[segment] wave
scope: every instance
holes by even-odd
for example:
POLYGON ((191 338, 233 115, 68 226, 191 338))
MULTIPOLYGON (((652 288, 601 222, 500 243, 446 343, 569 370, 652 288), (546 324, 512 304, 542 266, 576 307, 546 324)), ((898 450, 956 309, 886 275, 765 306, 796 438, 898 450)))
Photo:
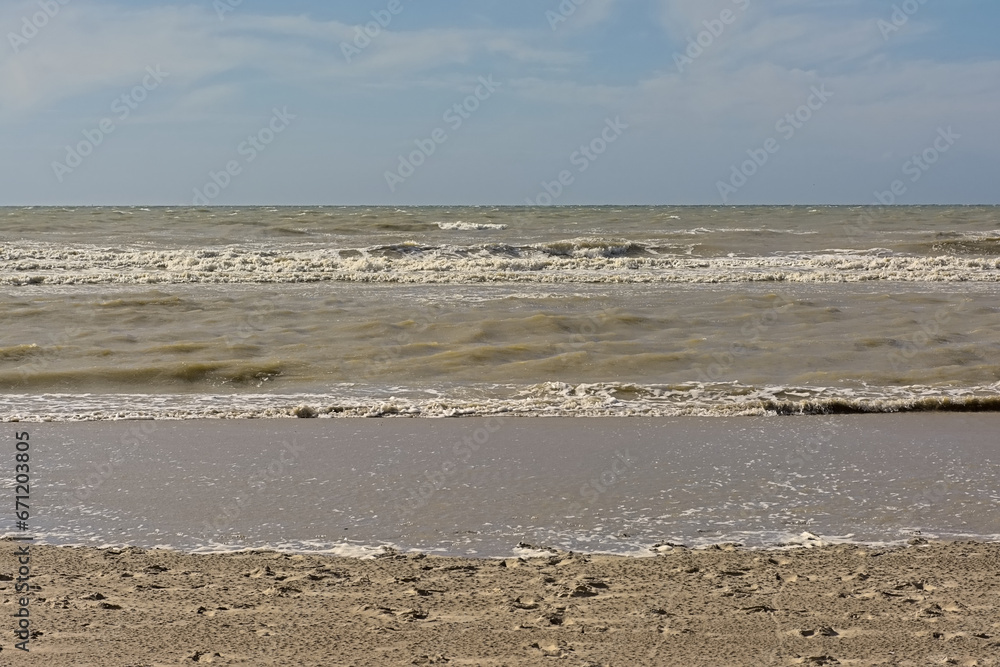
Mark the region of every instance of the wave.
POLYGON ((1000 384, 955 389, 924 386, 844 388, 818 387, 757 387, 732 383, 691 383, 667 385, 619 383, 595 383, 575 384, 549 382, 527 386, 467 387, 458 390, 390 388, 378 390, 345 385, 335 394, 158 394, 92 394, 0 395, 0 421, 93 421, 138 419, 377 418, 400 417, 439 418, 503 416, 518 417, 662 417, 689 416, 718 417, 899 413, 910 412, 1000 412, 1000 384))
MULTIPOLYGON (((276 363, 257 363, 234 361, 227 361, 191 363, 174 363, 155 366, 127 367, 119 365, 101 368, 88 367, 76 369, 65 369, 53 361, 40 358, 22 365, 18 370, 0 371, 0 386, 18 388, 24 390, 43 390, 50 387, 73 387, 84 389, 109 385, 141 389, 153 386, 171 386, 179 388, 200 385, 242 387, 260 387, 283 374, 282 364, 276 363)), ((197 344, 174 344, 169 346, 161 346, 151 352, 171 351, 175 353, 200 349, 197 344)))
POLYGON ((505 224, 483 223, 472 223, 459 221, 457 222, 436 222, 437 226, 443 230, 475 231, 480 230, 505 230, 509 227, 505 224))
POLYGON ((24 285, 234 283, 366 282, 375 283, 472 283, 495 282, 553 283, 697 283, 804 282, 827 283, 885 281, 944 282, 1000 282, 1000 256, 906 256, 863 250, 844 250, 761 256, 692 257, 688 251, 676 255, 670 248, 623 239, 581 238, 525 245, 487 244, 468 246, 428 245, 411 242, 356 248, 273 249, 268 247, 228 246, 209 249, 157 250, 40 244, 24 248, 0 247, 0 285, 24 285))
POLYGON ((944 241, 939 241, 931 244, 930 251, 937 253, 943 253, 959 255, 974 255, 991 256, 1000 255, 1000 237, 992 238, 967 238, 944 241))
MULTIPOLYGON (((675 233, 686 235, 734 234, 761 234, 807 236, 819 235, 821 232, 813 230, 785 229, 776 229, 764 227, 749 228, 735 227, 725 227, 711 228, 699 227, 691 229, 683 230, 675 233)), ((674 219, 679 219, 675 215, 674 219)))
POLYGON ((42 349, 36 344, 23 344, 7 347, 0 347, 0 361, 19 361, 42 353, 42 349))

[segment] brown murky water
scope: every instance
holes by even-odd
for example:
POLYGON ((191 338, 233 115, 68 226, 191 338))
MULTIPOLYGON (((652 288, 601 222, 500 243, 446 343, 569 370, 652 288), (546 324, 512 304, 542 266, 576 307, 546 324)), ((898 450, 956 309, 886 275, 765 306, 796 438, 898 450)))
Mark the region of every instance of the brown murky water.
POLYGON ((0 419, 104 419, 122 417, 289 416, 301 404, 323 417, 366 415, 727 415, 955 409, 995 410, 1000 382, 1000 209, 993 207, 905 207, 882 209, 840 207, 479 209, 264 208, 236 209, 0 209, 0 419))

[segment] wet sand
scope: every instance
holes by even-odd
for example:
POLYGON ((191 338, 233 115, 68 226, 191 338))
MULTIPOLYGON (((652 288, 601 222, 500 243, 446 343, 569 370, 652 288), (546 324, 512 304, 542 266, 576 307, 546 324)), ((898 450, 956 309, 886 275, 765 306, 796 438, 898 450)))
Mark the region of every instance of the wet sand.
MULTIPOLYGON (((0 665, 43 665, 160 666, 186 664, 249 665, 676 665, 680 666, 849 665, 997 665, 1000 652, 1000 544, 931 542, 893 550, 837 546, 813 549, 746 551, 725 547, 702 550, 665 547, 660 556, 645 559, 551 553, 547 557, 498 560, 444 558, 393 554, 367 560, 269 553, 183 555, 175 552, 34 547, 33 627, 38 631, 28 655, 14 650, 8 629, 2 633, 0 665)), ((0 589, 5 610, 11 610, 11 542, 0 542, 3 552, 0 589)))

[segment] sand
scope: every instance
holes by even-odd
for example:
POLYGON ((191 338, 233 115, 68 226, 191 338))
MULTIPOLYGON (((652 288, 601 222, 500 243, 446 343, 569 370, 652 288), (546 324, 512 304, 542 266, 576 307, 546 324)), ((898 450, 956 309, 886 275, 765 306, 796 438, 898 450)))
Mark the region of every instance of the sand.
MULTIPOLYGON (((908 548, 880 549, 841 545, 810 549, 755 551, 726 546, 702 550, 665 546, 660 556, 642 559, 552 552, 549 557, 495 560, 392 554, 369 560, 259 552, 219 555, 189 555, 163 550, 33 547, 32 653, 15 651, 9 628, 0 633, 0 664, 7 665, 275 665, 882 665, 1000 665, 1000 544, 923 542, 919 538, 908 548)), ((0 541, 0 595, 8 628, 12 627, 14 543, 0 541)))

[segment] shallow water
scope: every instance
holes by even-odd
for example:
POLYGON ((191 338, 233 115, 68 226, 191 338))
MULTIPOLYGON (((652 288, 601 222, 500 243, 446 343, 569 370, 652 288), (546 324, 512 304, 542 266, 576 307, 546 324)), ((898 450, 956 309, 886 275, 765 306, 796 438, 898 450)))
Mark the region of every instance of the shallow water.
POLYGON ((16 425, 30 432, 34 476, 32 525, 44 542, 56 544, 124 544, 208 552, 261 548, 366 556, 386 546, 455 555, 506 556, 540 547, 649 556, 666 541, 693 546, 735 541, 750 547, 808 546, 831 542, 897 544, 913 538, 1000 540, 1000 462, 996 442, 998 415, 854 415, 802 418, 563 419, 164 421, 16 425))

